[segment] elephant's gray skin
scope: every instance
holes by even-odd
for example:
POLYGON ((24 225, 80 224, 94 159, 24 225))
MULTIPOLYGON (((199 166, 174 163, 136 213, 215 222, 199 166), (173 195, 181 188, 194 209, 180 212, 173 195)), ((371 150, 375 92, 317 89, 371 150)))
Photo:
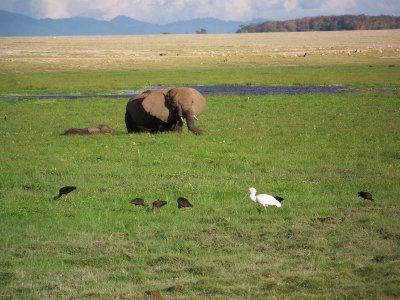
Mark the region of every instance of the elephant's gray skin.
POLYGON ((64 134, 65 135, 87 135, 101 133, 112 133, 113 131, 113 129, 108 125, 104 124, 100 124, 98 125, 93 127, 81 128, 71 128, 65 131, 64 134))
POLYGON ((203 95, 193 88, 181 87, 179 88, 170 88, 151 90, 146 91, 138 95, 132 97, 128 102, 126 107, 125 120, 126 127, 128 132, 149 132, 154 133, 168 131, 172 131, 181 132, 183 125, 185 119, 189 130, 195 134, 201 134, 204 132, 195 126, 195 119, 197 119, 206 107, 206 100, 203 95))

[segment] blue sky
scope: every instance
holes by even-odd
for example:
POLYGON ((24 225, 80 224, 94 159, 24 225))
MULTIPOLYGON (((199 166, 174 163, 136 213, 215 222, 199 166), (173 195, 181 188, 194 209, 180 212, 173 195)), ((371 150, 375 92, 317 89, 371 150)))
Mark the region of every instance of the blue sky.
POLYGON ((246 21, 258 18, 273 20, 284 20, 309 16, 325 15, 354 14, 378 15, 385 14, 400 16, 400 0, 162 0, 0 0, 0 9, 23 14, 36 18, 51 18, 55 19, 79 16, 109 20, 119 15, 125 15, 138 20, 160 24, 170 23, 179 20, 186 20, 195 18, 212 17, 225 20, 246 21))

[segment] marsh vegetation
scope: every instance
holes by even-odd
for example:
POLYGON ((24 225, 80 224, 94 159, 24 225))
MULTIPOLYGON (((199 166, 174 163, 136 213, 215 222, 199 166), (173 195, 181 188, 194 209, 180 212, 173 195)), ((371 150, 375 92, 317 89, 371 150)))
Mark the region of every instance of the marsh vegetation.
POLYGON ((345 94, 271 95, 215 95, 207 97, 208 106, 198 123, 207 133, 197 137, 186 130, 181 134, 127 134, 124 122, 126 99, 36 99, 0 102, 0 298, 109 298, 136 299, 148 294, 160 295, 166 299, 192 299, 208 297, 213 299, 318 298, 392 298, 400 296, 400 205, 400 155, 399 40, 395 38, 399 31, 384 31, 368 36, 374 32, 319 34, 315 33, 265 34, 217 36, 189 36, 42 38, 0 39, 0 91, 2 95, 48 93, 123 92, 157 85, 250 84, 259 85, 303 85, 338 84, 360 87, 365 91, 345 94), (281 208, 270 207, 267 213, 243 196, 251 185, 261 193, 277 194, 285 198, 281 208), (81 128, 106 123, 115 130, 106 135, 64 136, 64 130, 74 127, 81 128), (167 204, 156 212, 129 203, 138 196, 150 204, 157 199, 167 200, 167 204), (66 197, 52 200, 61 187, 69 185, 78 187, 66 197), (194 207, 178 209, 177 197, 186 197, 194 207), (375 202, 365 201, 356 194, 364 190, 372 192, 375 202), (306 59, 300 55, 306 51, 311 53, 306 59))

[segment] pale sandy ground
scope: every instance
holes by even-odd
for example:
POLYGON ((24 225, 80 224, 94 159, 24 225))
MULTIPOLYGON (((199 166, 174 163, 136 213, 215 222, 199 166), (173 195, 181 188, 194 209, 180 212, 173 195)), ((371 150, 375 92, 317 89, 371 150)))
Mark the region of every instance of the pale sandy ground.
POLYGON ((330 64, 336 56, 373 56, 373 58, 400 61, 400 30, 381 30, 375 31, 306 32, 300 33, 262 33, 211 35, 170 35, 126 36, 95 36, 73 37, 0 37, 0 72, 12 69, 17 69, 27 65, 44 70, 67 69, 116 69, 141 68, 152 64, 158 67, 168 67, 172 64, 183 67, 187 64, 198 64, 231 63, 247 65, 270 64, 293 64, 293 59, 302 57, 306 52, 312 57, 330 57, 322 59, 330 64))

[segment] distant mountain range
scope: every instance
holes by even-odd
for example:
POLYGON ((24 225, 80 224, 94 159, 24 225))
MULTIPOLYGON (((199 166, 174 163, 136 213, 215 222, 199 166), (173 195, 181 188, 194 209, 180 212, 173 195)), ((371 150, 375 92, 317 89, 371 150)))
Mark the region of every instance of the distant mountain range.
POLYGON ((127 35, 160 34, 166 33, 177 34, 187 34, 199 32, 206 33, 235 33, 241 26, 250 24, 250 22, 225 21, 213 18, 206 18, 175 22, 164 25, 159 25, 140 21, 124 16, 119 16, 109 21, 105 21, 89 18, 77 17, 62 19, 35 19, 23 15, 0 10, 0 36, 66 36, 89 35, 127 35))

